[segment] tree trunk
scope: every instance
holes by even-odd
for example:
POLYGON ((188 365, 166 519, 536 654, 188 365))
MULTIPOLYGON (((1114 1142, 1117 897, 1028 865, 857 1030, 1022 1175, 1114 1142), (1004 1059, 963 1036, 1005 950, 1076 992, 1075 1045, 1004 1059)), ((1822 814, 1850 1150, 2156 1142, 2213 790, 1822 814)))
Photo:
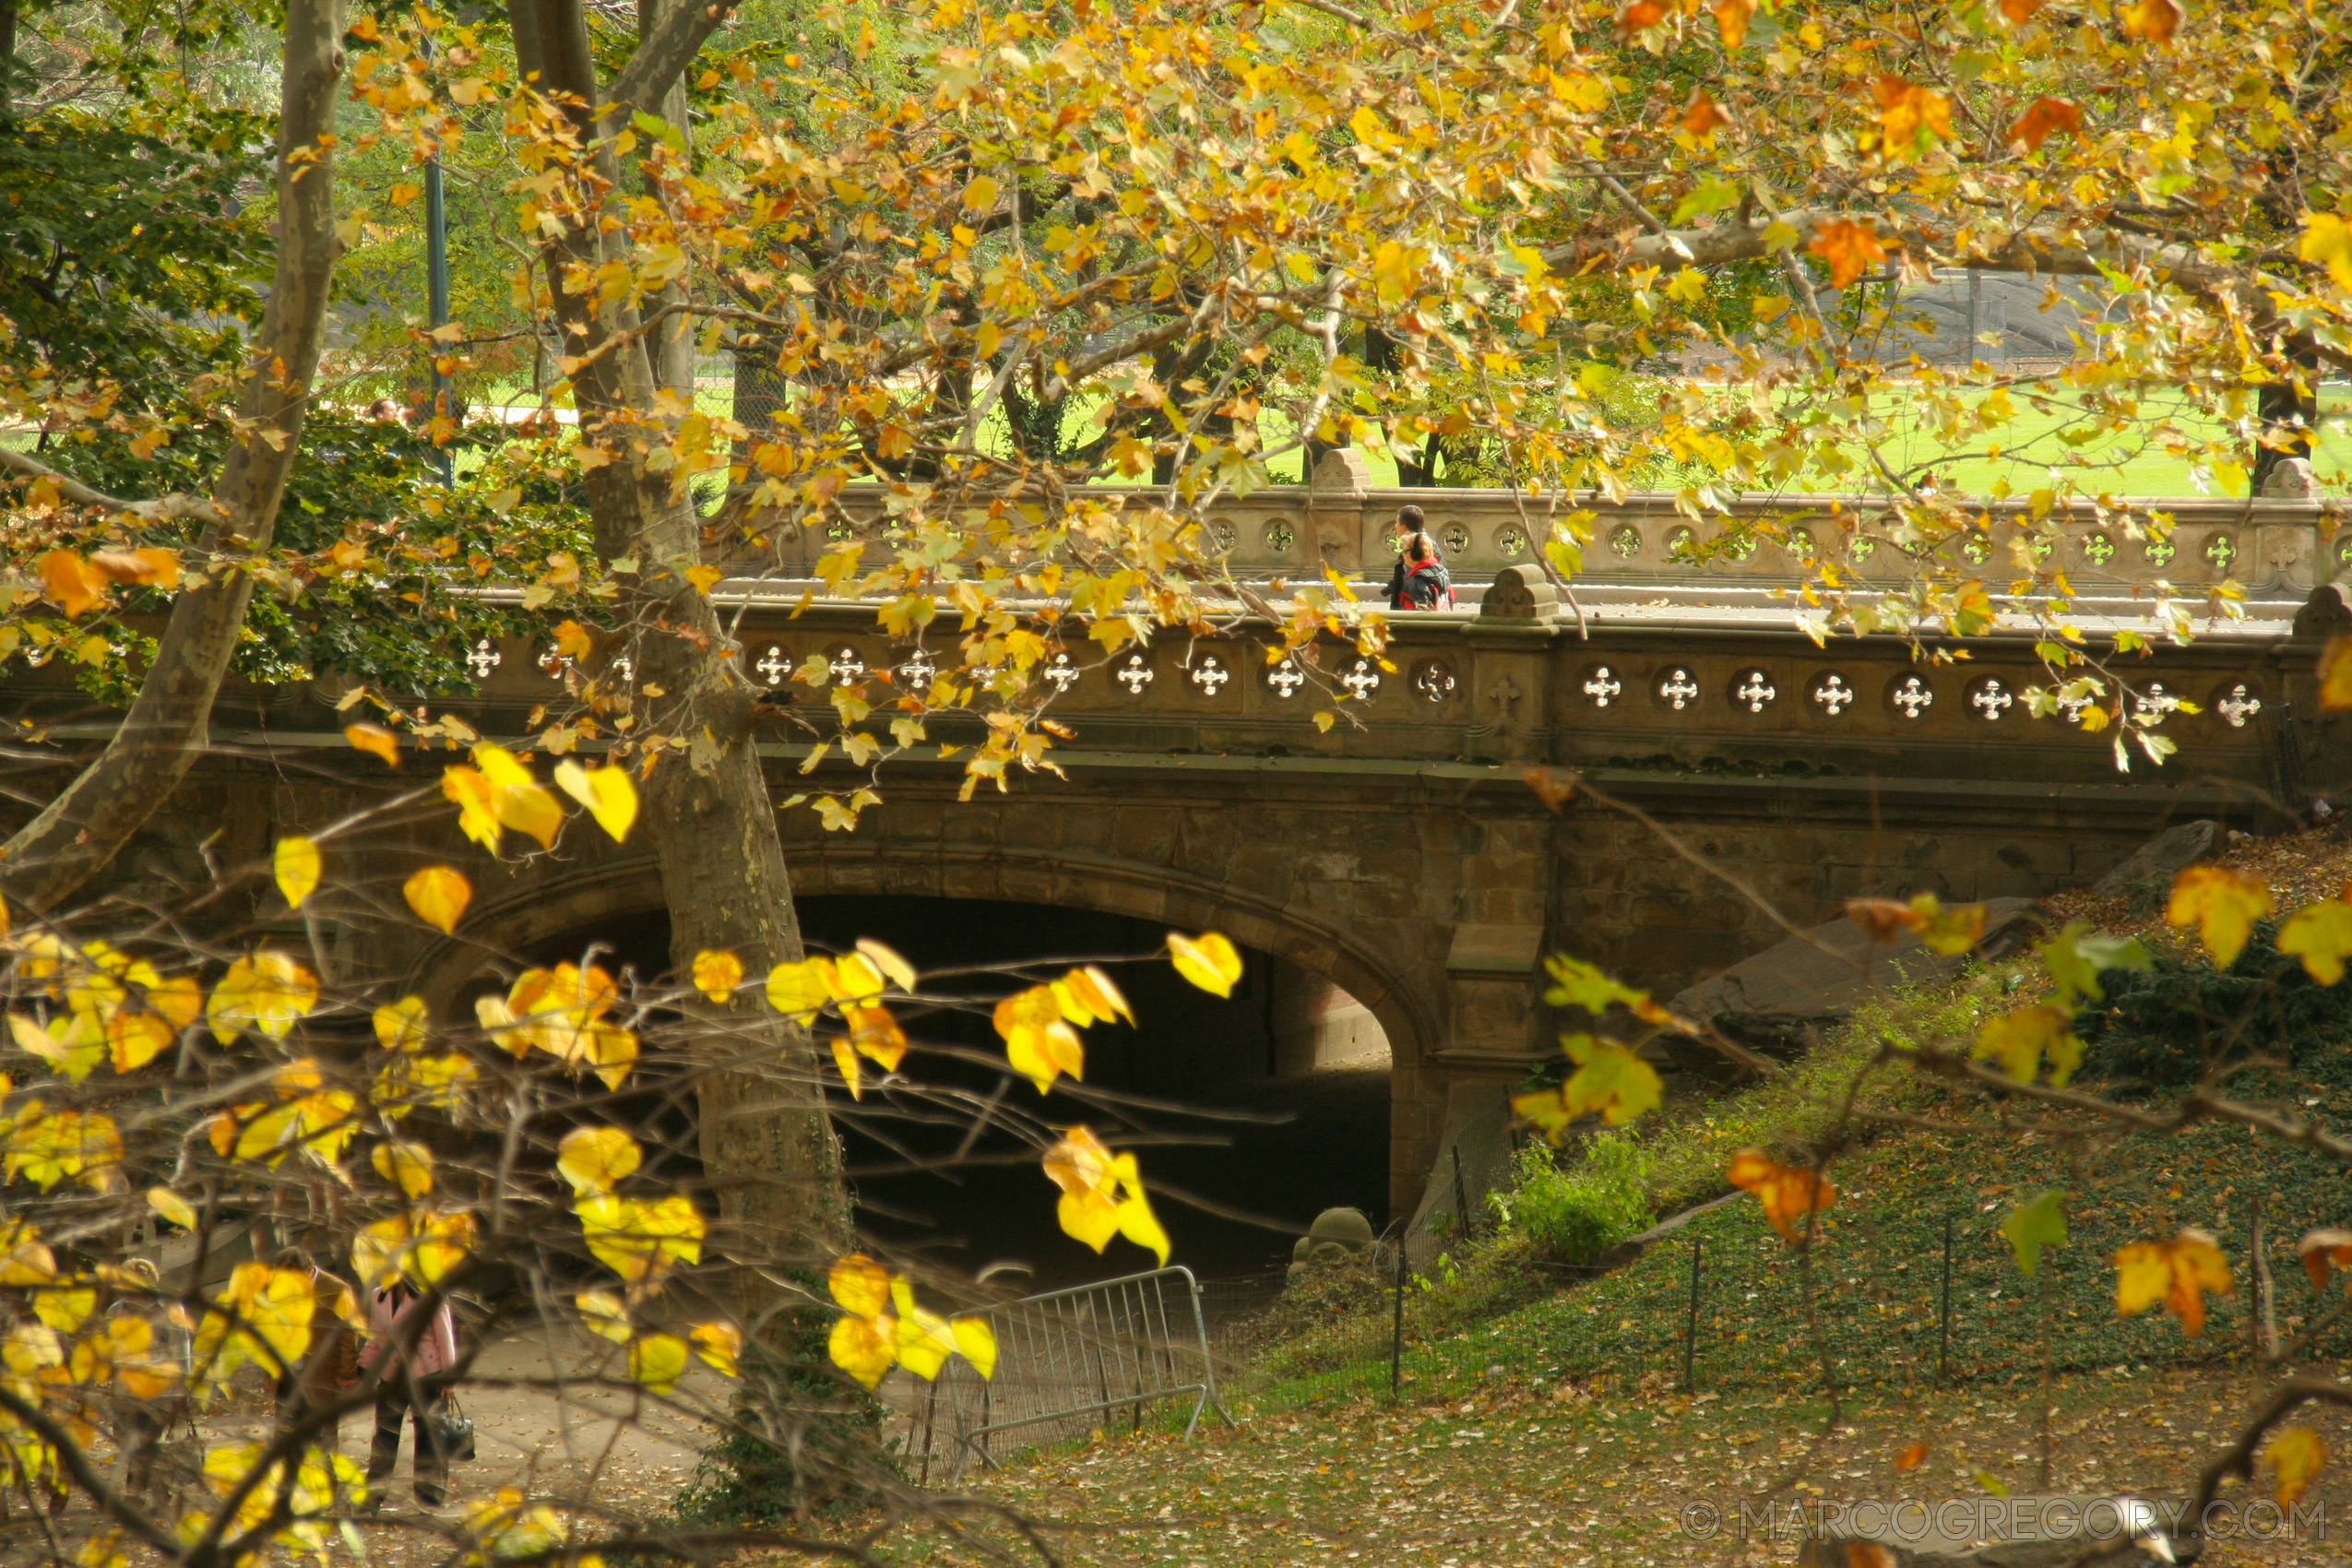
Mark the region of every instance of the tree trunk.
MULTIPOLYGON (((656 325, 650 356, 656 386, 675 393, 691 405, 695 394, 696 357, 693 318, 682 312, 656 325)), ((662 92, 656 112, 675 132, 691 157, 691 123, 684 78, 682 71, 662 92)), ((641 42, 655 31, 665 5, 673 6, 693 0, 638 0, 639 34, 641 42)), ((687 299, 688 279, 682 277, 653 296, 657 306, 681 304, 687 299)), ((640 175, 647 196, 659 200, 660 195, 649 175, 640 175)), ((640 146, 649 152, 652 144, 649 138, 641 140, 640 146)))
MULTIPOLYGON (((584 442, 609 441, 615 460, 587 474, 585 485, 598 552, 607 562, 635 558, 618 607, 635 665, 636 734, 648 738, 641 828, 652 839, 672 928, 672 964, 684 976, 700 950, 731 950, 753 974, 803 955, 779 833, 754 744, 755 695, 712 605, 682 574, 699 560, 698 523, 683 484, 646 469, 631 450, 629 430, 654 422, 658 366, 636 336, 574 378, 584 442)), ((848 1245, 852 1231, 820 1058, 807 1031, 752 1002, 718 1006, 695 1001, 700 1150, 719 1199, 725 1248, 741 1258, 819 1265, 848 1245)), ((517 36, 535 39, 541 57, 521 63, 549 89, 593 104, 660 101, 698 43, 718 23, 715 10, 667 6, 609 94, 596 83, 580 0, 514 0, 537 13, 517 36), (663 75, 647 60, 673 60, 663 75)), ((564 292, 566 266, 596 267, 623 254, 628 237, 588 222, 548 244, 544 261, 562 343, 572 354, 640 325, 636 310, 564 292)), ((598 138, 586 157, 606 190, 623 188, 610 140, 598 138)))
MULTIPOLYGON (((290 0, 286 23, 277 173, 280 232, 270 293, 239 404, 239 422, 253 433, 229 450, 212 496, 219 518, 203 529, 198 548, 206 559, 267 557, 320 354, 337 243, 334 235, 333 153, 319 142, 332 125, 336 89, 343 68, 341 0, 290 0)), ((212 577, 178 596, 134 706, 110 742, 68 787, 0 850, 7 896, 37 909, 53 908, 105 865, 173 791, 206 742, 210 714, 241 633, 253 589, 250 575, 216 566, 212 577)))
POLYGON ((17 43, 19 13, 18 0, 0 0, 0 121, 9 118, 13 112, 17 43))
POLYGON ((2320 375, 2315 357, 2300 365, 2305 379, 2302 386, 2292 380, 2265 383, 2257 387, 2257 415, 2262 429, 2251 463, 2251 494, 2260 498, 2274 469, 2289 458, 2310 458, 2320 415, 2315 390, 2320 375))

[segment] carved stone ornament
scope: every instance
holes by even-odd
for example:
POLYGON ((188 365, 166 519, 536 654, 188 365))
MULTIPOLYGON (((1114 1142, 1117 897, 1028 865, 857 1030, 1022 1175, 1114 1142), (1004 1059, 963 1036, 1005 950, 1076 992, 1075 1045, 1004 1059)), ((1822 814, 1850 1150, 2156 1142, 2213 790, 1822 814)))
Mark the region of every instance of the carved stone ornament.
POLYGON ((1538 565, 1511 565, 1501 570, 1481 600, 1478 617, 1483 621, 1540 622, 1556 618, 1561 608, 1557 589, 1538 565))

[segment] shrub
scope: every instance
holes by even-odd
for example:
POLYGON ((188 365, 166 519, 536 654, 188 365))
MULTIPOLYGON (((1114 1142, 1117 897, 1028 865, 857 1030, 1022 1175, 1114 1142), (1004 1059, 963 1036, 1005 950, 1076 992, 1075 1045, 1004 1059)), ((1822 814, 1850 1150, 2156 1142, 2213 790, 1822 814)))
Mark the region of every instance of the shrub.
POLYGON ((1620 1133, 1600 1133, 1585 1141, 1571 1167, 1563 1170, 1548 1146, 1534 1142, 1515 1156, 1513 1188, 1490 1199, 1504 1229, 1524 1237, 1539 1254, 1562 1262, 1590 1265, 1606 1250, 1654 1222, 1645 1194, 1646 1155, 1633 1136, 1620 1133))
POLYGON ((2079 1019, 2077 1028, 2087 1043, 2083 1072, 2090 1077, 2168 1087, 2194 1084, 2215 1063, 2236 1063, 2262 1057, 2321 1077, 2341 1077, 2352 1040, 2352 997, 2345 987, 2324 988, 2311 980, 2299 963, 2278 953, 2275 924, 2263 923, 2227 970, 2217 970, 2200 958, 2160 954, 2146 972, 2111 971, 2104 980, 2108 1005, 2079 1019))

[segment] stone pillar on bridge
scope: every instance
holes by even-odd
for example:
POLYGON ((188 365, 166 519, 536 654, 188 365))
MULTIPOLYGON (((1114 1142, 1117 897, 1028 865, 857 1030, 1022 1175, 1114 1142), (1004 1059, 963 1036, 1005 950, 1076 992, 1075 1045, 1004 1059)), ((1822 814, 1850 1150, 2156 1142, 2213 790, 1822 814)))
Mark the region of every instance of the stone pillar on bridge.
POLYGON ((1464 759, 1531 763, 1549 760, 1551 742, 1550 678, 1562 612, 1558 590, 1538 565, 1520 564, 1503 568, 1487 592, 1465 637, 1470 653, 1469 689, 1473 715, 1464 739, 1464 759))
POLYGON ((1363 539, 1365 504, 1370 488, 1370 471, 1362 451, 1353 447, 1336 447, 1324 451, 1310 474, 1308 530, 1316 564, 1333 571, 1347 579, 1375 564, 1385 576, 1385 560, 1368 558, 1363 539))

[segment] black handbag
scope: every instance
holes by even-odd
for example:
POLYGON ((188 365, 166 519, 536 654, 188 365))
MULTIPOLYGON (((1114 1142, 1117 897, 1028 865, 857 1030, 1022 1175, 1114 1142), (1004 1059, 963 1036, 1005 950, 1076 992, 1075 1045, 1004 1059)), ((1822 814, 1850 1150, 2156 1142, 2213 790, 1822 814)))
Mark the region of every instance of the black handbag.
POLYGON ((476 1425, 464 1412, 453 1392, 445 1392, 433 1407, 427 1418, 433 1429, 435 1445, 445 1458, 470 1462, 476 1458, 476 1425))

